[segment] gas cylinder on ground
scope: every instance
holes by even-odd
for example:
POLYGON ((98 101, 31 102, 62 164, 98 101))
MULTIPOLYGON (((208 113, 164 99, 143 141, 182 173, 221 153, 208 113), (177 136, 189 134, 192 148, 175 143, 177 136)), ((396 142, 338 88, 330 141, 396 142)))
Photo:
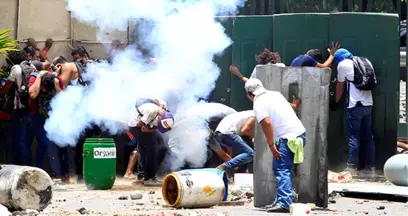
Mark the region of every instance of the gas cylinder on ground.
POLYGON ((207 208, 218 204, 223 201, 226 201, 228 196, 228 179, 224 171, 217 169, 190 169, 171 173, 166 176, 163 181, 162 190, 163 199, 168 206, 178 208, 207 208))
POLYGON ((112 188, 115 181, 116 173, 116 147, 113 138, 88 138, 85 142, 83 152, 83 172, 85 183, 88 189, 95 190, 108 190, 112 188))
POLYGON ((384 174, 388 181, 397 186, 403 186, 407 187, 408 185, 408 154, 398 154, 393 156, 387 160, 384 166, 384 174))

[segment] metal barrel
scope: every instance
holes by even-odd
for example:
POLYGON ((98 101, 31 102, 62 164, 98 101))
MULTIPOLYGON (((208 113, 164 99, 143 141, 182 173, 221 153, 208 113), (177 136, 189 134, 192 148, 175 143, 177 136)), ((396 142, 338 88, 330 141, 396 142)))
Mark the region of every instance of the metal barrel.
POLYGON ((162 188, 162 196, 168 206, 178 208, 206 208, 214 206, 225 200, 226 202, 228 195, 228 179, 224 171, 217 169, 192 169, 188 170, 183 170, 169 174, 164 178, 162 188))
POLYGON ((52 195, 52 188, 53 182, 50 176, 43 170, 38 168, 25 166, 5 165, 1 165, 0 170, 0 202, 10 210, 19 210, 34 209, 39 211, 44 209, 51 203, 52 195))

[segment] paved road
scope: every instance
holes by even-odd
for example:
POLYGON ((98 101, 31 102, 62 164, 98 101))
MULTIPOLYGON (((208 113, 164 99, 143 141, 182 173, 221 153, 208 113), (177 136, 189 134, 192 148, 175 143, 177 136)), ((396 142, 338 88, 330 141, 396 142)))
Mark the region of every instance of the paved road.
MULTIPOLYGON (((112 191, 87 191, 84 185, 73 185, 55 188, 52 204, 43 211, 41 215, 54 216, 80 215, 77 210, 83 207, 89 211, 89 215, 119 216, 140 215, 152 215, 159 212, 170 213, 178 213, 179 215, 186 216, 210 215, 219 216, 229 215, 234 216, 251 216, 274 215, 289 215, 287 214, 271 214, 254 209, 250 202, 245 206, 216 207, 208 209, 184 210, 174 210, 165 206, 161 196, 160 188, 144 188, 129 185, 131 184, 123 184, 116 185, 112 191), (130 191, 136 190, 140 191, 143 195, 143 200, 119 200, 119 196, 129 196, 130 191), (153 195, 148 193, 154 191, 153 195)), ((312 212, 316 215, 381 215, 406 216, 408 211, 408 204, 383 201, 363 200, 347 198, 338 198, 336 204, 331 204, 327 210, 317 211, 312 212), (384 206, 385 210, 377 210, 377 206, 384 206)))

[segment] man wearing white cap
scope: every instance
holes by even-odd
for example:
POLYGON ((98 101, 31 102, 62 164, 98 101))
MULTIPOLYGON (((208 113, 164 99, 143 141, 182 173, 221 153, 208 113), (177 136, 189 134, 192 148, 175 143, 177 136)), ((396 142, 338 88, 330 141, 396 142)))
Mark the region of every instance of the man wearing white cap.
POLYGON ((166 104, 159 100, 144 98, 139 98, 136 103, 135 110, 128 123, 129 131, 136 139, 138 147, 138 152, 140 156, 140 167, 143 170, 139 170, 140 177, 144 177, 144 181, 143 184, 147 186, 152 186, 161 185, 161 182, 157 180, 156 173, 159 168, 158 159, 159 161, 158 153, 159 141, 158 143, 159 136, 157 133, 156 129, 162 133, 168 132, 172 129, 174 122, 173 114, 165 110, 166 104))
POLYGON ((276 199, 273 204, 266 206, 267 212, 289 212, 290 205, 292 204, 292 175, 291 171, 294 163, 300 163, 303 159, 303 147, 306 142, 305 128, 297 116, 290 104, 280 92, 274 91, 267 91, 263 86, 260 80, 252 78, 245 83, 245 89, 247 93, 247 97, 253 102, 253 109, 257 120, 261 125, 263 130, 269 147, 273 155, 273 170, 277 180, 277 188, 276 199))

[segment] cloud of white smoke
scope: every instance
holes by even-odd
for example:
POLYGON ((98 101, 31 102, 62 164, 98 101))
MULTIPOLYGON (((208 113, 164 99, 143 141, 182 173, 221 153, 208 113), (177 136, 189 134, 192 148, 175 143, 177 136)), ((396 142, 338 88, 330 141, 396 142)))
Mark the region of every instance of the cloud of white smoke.
MULTIPOLYGON (((94 64, 88 68, 86 77, 92 82, 86 90, 79 86, 70 86, 55 97, 51 104, 50 118, 46 121, 45 128, 50 140, 61 146, 75 146, 78 139, 82 132, 94 123, 107 129, 112 133, 116 133, 122 130, 122 126, 119 122, 127 122, 128 118, 135 109, 135 102, 137 98, 145 96, 167 100, 168 104, 176 104, 180 110, 197 104, 198 98, 206 98, 213 89, 220 72, 213 60, 214 55, 221 54, 232 42, 224 32, 224 28, 214 17, 233 14, 244 4, 245 0, 67 0, 67 8, 75 18, 82 22, 96 24, 100 30, 99 39, 103 39, 103 30, 126 30, 130 21, 143 20, 147 21, 136 26, 138 46, 149 50, 158 60, 154 67, 148 67, 140 52, 133 45, 116 54, 111 65, 104 63, 94 64), (171 91, 178 97, 168 96, 171 91)), ((196 134, 190 134, 185 140, 198 140, 196 134)), ((178 111, 175 120, 180 119, 183 113, 178 111)), ((203 150, 189 149, 190 153, 203 150)))

